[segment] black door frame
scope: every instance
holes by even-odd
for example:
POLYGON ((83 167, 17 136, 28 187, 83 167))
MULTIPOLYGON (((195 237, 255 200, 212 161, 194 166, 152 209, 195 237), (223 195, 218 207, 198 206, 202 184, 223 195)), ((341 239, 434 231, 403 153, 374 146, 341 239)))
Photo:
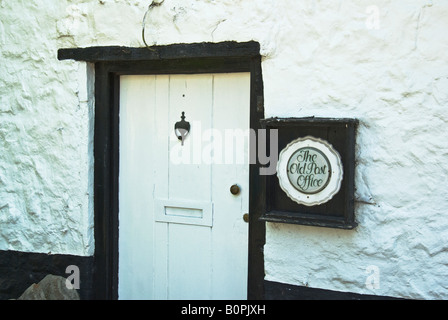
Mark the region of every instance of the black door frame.
MULTIPOLYGON (((150 50, 146 48, 110 47, 97 47, 66 49, 60 49, 57 54, 60 60, 71 59, 95 63, 95 118, 94 141, 94 194, 95 268, 94 273, 95 299, 118 299, 118 217, 119 119, 119 76, 131 74, 180 74, 250 72, 250 128, 257 132, 261 129, 260 120, 264 118, 263 89, 260 49, 259 43, 252 41, 240 43, 236 42, 182 44, 155 46, 150 50)), ((265 191, 259 171, 259 166, 258 162, 250 165, 249 184, 249 218, 248 299, 263 299, 264 263, 263 247, 265 243, 265 223, 259 219, 264 207, 265 191)), ((251 139, 250 144, 251 150, 257 150, 257 142, 251 139)))

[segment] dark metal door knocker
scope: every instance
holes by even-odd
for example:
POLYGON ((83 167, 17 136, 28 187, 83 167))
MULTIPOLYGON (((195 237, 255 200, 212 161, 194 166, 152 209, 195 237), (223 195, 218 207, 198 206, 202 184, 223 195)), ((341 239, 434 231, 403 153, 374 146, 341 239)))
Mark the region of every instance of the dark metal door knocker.
POLYGON ((181 119, 183 120, 176 122, 174 127, 175 129, 175 133, 178 139, 181 140, 181 144, 183 145, 184 144, 184 140, 188 134, 190 130, 190 123, 186 121, 185 120, 185 112, 182 112, 181 119))

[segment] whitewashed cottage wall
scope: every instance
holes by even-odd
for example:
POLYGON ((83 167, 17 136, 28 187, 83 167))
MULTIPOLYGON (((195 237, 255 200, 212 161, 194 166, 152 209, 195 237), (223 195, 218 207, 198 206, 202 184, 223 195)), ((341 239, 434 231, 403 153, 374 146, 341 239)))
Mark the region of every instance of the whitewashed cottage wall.
MULTIPOLYGON (((161 6, 153 9, 146 24, 146 40, 153 44, 257 40, 261 45, 265 106, 265 116, 294 117, 313 116, 358 118, 360 122, 356 146, 356 230, 345 230, 270 223, 266 225, 265 265, 266 280, 295 285, 368 294, 421 299, 448 299, 448 129, 448 1, 414 0, 343 1, 291 0, 275 1, 243 0, 165 0, 161 6)), ((0 0, 0 250, 70 254, 90 257, 94 253, 93 220, 93 66, 79 62, 57 60, 57 50, 61 48, 115 45, 138 47, 143 46, 141 35, 142 19, 150 1, 136 0, 38 0, 32 1, 0 0)))

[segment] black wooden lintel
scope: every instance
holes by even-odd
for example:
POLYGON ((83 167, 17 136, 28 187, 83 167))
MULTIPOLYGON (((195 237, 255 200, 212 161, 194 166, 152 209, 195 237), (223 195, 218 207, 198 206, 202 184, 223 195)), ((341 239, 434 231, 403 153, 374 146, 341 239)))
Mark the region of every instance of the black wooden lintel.
POLYGON ((175 44, 159 46, 153 46, 149 48, 143 47, 101 46, 82 48, 63 48, 58 50, 58 60, 64 60, 71 59, 79 61, 95 62, 132 61, 142 61, 192 58, 243 57, 258 57, 260 54, 260 46, 258 42, 252 41, 245 42, 225 41, 226 42, 212 43, 208 42, 185 44, 175 44))
POLYGON ((326 118, 310 116, 311 117, 306 117, 296 118, 298 117, 283 118, 273 117, 261 120, 261 123, 266 126, 267 125, 284 126, 282 127, 295 126, 298 124, 311 124, 315 126, 326 126, 330 124, 335 125, 339 125, 344 126, 348 125, 352 126, 356 126, 359 124, 359 120, 355 118, 326 118))

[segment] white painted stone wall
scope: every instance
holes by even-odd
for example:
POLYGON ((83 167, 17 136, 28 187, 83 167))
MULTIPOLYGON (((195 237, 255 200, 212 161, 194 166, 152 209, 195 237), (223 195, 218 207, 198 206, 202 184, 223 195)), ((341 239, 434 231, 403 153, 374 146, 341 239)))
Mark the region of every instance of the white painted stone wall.
MULTIPOLYGON (((266 116, 290 116, 357 117, 360 121, 356 148, 356 217, 359 226, 352 231, 293 225, 267 223, 265 254, 266 280, 333 290, 421 299, 448 299, 448 130, 448 1, 415 0, 341 1, 295 0, 271 1, 248 0, 165 0, 161 6, 153 9, 146 24, 146 41, 153 44, 255 40, 261 44, 266 116)), ((12 250, 92 255, 94 251, 93 233, 92 170, 93 105, 92 66, 72 61, 57 61, 57 48, 104 45, 143 46, 141 35, 142 18, 150 2, 141 0, 38 0, 30 1, 0 0, 0 250, 12 250)))

